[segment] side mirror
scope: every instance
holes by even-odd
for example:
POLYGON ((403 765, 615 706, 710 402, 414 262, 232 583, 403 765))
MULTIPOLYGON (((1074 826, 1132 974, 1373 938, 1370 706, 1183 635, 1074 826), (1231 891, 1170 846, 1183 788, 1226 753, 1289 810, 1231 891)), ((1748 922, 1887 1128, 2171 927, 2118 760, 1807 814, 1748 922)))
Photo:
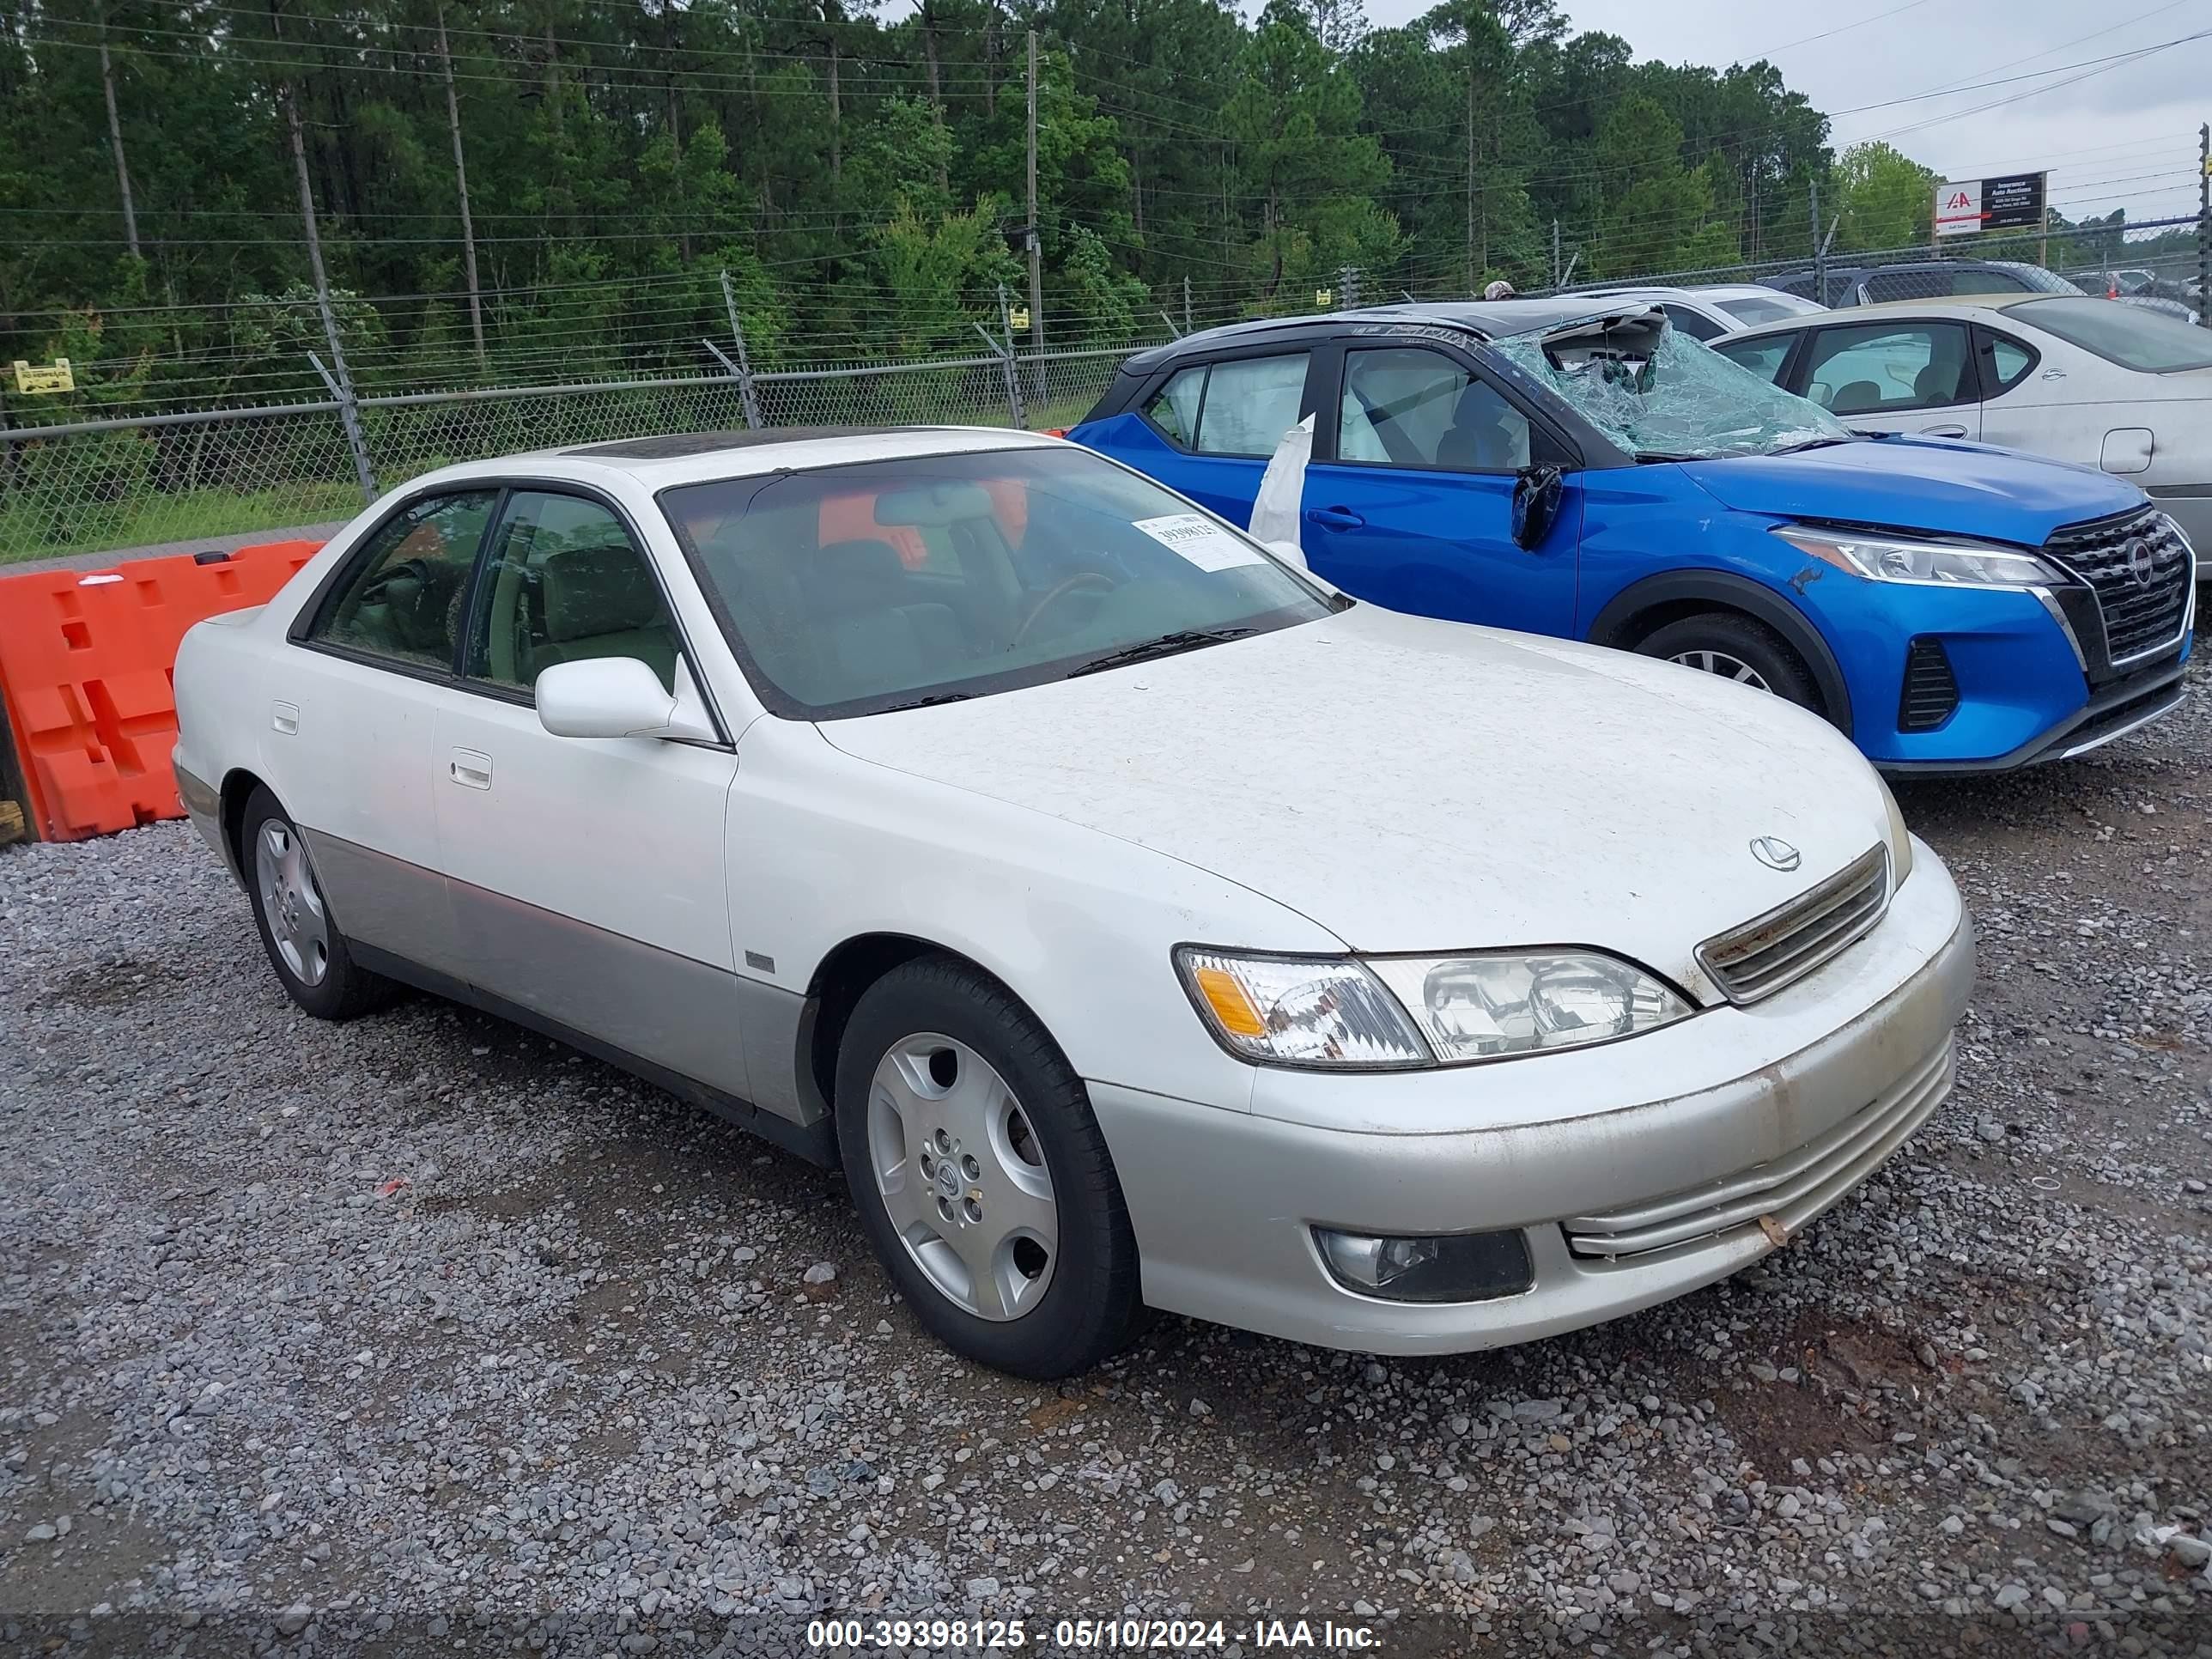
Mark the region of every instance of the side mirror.
POLYGON ((1531 551, 1542 543, 1558 515, 1563 493, 1563 475, 1559 466, 1534 465, 1523 468, 1517 474, 1511 498, 1511 533, 1516 545, 1531 551))
POLYGON ((712 732, 692 729, 700 723, 684 714, 678 696, 665 689, 655 672, 637 658, 610 657, 556 664, 541 672, 535 683, 535 701, 540 725, 552 735, 583 738, 711 737, 712 732))

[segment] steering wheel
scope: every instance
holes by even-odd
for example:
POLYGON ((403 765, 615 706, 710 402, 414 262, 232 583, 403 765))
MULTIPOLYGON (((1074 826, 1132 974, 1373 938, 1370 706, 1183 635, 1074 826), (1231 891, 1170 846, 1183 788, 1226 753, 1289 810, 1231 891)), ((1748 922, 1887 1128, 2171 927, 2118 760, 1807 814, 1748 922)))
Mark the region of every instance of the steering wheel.
POLYGON ((1017 629, 1009 648, 1015 649, 1021 646, 1040 617, 1064 596, 1085 586, 1094 586, 1110 592, 1115 585, 1111 578, 1097 571, 1083 571, 1066 578, 1051 588, 1042 597, 1017 629))
POLYGON ((362 588, 356 602, 356 605, 389 603, 391 586, 401 578, 410 578, 426 588, 430 584, 431 574, 428 561, 418 557, 399 561, 378 572, 362 588))

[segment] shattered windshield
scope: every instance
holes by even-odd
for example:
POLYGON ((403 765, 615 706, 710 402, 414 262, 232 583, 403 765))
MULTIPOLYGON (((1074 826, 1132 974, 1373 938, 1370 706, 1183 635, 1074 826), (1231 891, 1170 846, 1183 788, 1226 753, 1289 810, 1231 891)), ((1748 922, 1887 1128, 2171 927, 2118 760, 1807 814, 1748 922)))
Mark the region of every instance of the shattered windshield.
POLYGON ((1853 435, 1841 422, 1817 404, 1781 389, 1650 315, 1597 319, 1587 327, 1499 337, 1488 347, 1548 386, 1616 443, 1642 460, 1706 459, 1763 454, 1853 435))

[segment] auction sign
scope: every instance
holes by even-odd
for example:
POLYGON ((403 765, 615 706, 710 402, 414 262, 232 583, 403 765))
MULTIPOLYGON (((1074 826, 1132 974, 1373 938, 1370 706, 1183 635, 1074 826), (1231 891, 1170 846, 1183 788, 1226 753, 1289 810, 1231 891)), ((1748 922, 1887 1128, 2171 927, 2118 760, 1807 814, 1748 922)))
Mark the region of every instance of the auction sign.
POLYGON ((1966 181, 1947 181, 1937 186, 1935 198, 1934 229, 1938 237, 1971 234, 1987 229, 2033 228, 2042 224, 2045 202, 2045 174, 2040 172, 1966 181))

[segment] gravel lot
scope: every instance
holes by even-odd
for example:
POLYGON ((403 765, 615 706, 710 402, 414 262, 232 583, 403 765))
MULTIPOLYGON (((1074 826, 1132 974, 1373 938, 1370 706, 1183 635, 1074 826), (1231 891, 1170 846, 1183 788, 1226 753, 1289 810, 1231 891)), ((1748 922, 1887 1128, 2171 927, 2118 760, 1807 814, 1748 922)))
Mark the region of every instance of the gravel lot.
POLYGON ((1785 1251, 1729 1284, 1609 1328, 1525 1349, 1439 1361, 1372 1361, 1168 1319, 1108 1371, 1054 1390, 976 1370, 925 1340, 870 1261, 838 1182, 556 1044, 429 1000, 341 1029, 295 1013, 261 959, 246 903, 184 824, 0 856, 0 1651, 803 1651, 809 1614, 1026 1616, 1034 1647, 1056 1617, 1179 1613, 1224 1620, 1224 1652, 1255 1653, 1257 1616, 1368 1626, 1382 1651, 2212 1652, 2212 961, 2211 684, 2184 716, 2070 767, 1901 791, 1906 814, 1958 873, 1980 927, 1983 970, 1954 1100, 1883 1173, 1785 1251))

